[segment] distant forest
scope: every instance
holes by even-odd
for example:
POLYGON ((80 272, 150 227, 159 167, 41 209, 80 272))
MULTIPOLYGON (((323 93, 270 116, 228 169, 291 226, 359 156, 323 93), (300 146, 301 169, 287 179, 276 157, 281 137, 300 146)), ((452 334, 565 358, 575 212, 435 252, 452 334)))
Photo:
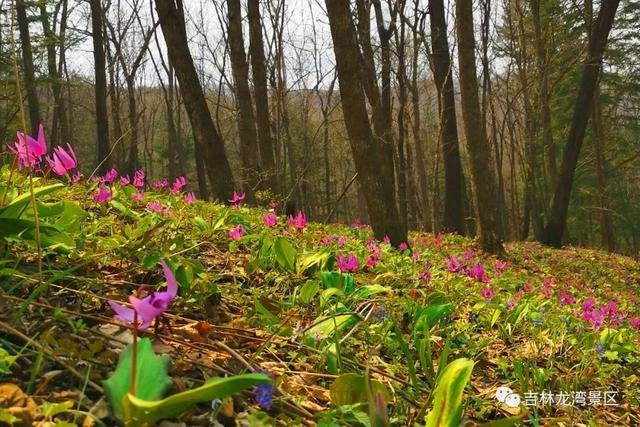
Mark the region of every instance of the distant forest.
POLYGON ((245 192, 249 204, 277 207, 283 213, 302 211, 315 221, 371 224, 376 237, 388 236, 395 246, 406 241, 410 229, 476 235, 481 248, 501 255, 504 242, 530 239, 554 246, 572 244, 637 255, 640 251, 640 2, 629 0, 574 1, 560 0, 208 0, 0 0, 0 162, 10 166, 14 157, 7 148, 21 128, 20 104, 24 105, 27 129, 35 135, 39 124, 44 124, 49 145, 72 143, 86 178, 115 167, 123 176, 144 168, 150 180, 183 176, 200 199, 227 201, 235 190, 245 192))

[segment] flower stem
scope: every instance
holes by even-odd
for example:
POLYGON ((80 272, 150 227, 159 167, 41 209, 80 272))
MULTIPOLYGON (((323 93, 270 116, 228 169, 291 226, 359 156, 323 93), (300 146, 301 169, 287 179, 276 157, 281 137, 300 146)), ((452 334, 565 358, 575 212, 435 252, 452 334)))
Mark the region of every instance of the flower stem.
POLYGON ((130 381, 129 393, 134 396, 136 395, 136 379, 137 357, 137 352, 138 330, 138 313, 134 311, 133 333, 132 354, 132 361, 130 381))

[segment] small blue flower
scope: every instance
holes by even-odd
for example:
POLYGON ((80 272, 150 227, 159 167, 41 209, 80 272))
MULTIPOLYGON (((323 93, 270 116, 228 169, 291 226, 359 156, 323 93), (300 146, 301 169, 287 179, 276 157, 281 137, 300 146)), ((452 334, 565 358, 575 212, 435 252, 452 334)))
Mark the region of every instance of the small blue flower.
POLYGON ((533 320, 533 323, 537 326, 542 326, 543 322, 542 318, 538 317, 533 320))
POLYGON ((605 350, 605 346, 601 343, 599 343, 597 349, 598 357, 601 358, 604 354, 605 350))
POLYGON ((255 391, 255 398, 260 407, 267 410, 271 407, 273 396, 275 389, 275 384, 271 383, 263 383, 256 386, 255 391))
POLYGON ((380 323, 385 319, 389 317, 389 315, 384 306, 385 305, 380 305, 375 311, 373 316, 373 320, 377 323, 380 323))

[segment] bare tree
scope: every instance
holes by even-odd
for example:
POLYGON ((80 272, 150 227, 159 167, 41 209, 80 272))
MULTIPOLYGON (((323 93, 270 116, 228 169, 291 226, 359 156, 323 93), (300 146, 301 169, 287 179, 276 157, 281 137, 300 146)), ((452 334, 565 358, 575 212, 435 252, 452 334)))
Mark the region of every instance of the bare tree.
POLYGON ((458 55, 461 97, 461 103, 467 150, 470 158, 470 168, 476 220, 477 233, 481 246, 485 251, 502 255, 504 250, 500 236, 498 207, 496 203, 497 197, 497 182, 493 171, 491 157, 491 150, 483 130, 478 93, 478 83, 475 62, 475 45, 473 23, 472 0, 456 0, 456 30, 458 41, 458 55))
POLYGON ((110 149, 109 136, 109 129, 107 111, 107 92, 106 65, 104 41, 103 10, 101 0, 90 0, 92 24, 93 56, 94 56, 95 81, 96 124, 98 148, 97 153, 97 162, 100 166, 97 172, 102 173, 106 171, 108 163, 103 161, 108 157, 110 149))
POLYGON ((211 117, 189 48, 185 25, 183 4, 181 0, 156 0, 156 9, 158 13, 160 25, 164 35, 169 58, 174 66, 184 104, 190 120, 199 156, 202 156, 212 187, 214 197, 224 201, 234 189, 233 176, 224 148, 224 143, 211 117))

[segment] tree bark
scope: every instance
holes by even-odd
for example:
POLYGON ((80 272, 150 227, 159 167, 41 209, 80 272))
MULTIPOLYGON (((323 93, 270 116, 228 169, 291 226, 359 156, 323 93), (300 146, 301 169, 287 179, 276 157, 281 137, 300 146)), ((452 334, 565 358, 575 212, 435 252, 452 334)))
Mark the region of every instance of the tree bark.
MULTIPOLYGON (((54 102, 51 129, 47 134, 47 138, 52 146, 59 145, 60 137, 60 125, 62 121, 61 90, 61 82, 58 74, 58 70, 56 64, 56 38, 51 28, 49 17, 45 2, 41 2, 39 6, 40 8, 40 20, 42 24, 47 54, 47 70, 54 102)), ((60 42, 60 49, 64 49, 64 45, 60 42)))
POLYGON ((275 172, 274 144, 271 132, 271 125, 267 86, 267 74, 265 62, 264 45, 262 34, 262 24, 260 12, 260 0, 248 1, 248 9, 249 33, 250 40, 249 49, 251 60, 252 75, 253 79, 258 142, 262 172, 266 178, 267 186, 272 192, 276 193, 275 172))
POLYGON ((470 159, 471 180, 475 211, 477 233, 482 249, 488 252, 503 255, 504 251, 500 237, 499 213, 496 206, 497 194, 497 182, 493 171, 490 148, 486 136, 482 131, 481 114, 478 93, 478 83, 475 64, 475 45, 473 23, 472 0, 456 0, 456 30, 458 41, 458 57, 460 78, 461 102, 467 149, 470 159))
MULTIPOLYGON (((100 163, 108 157, 110 149, 108 120, 107 111, 107 90, 106 69, 104 41, 103 10, 101 0, 90 0, 91 9, 93 49, 95 76, 96 125, 98 149, 97 154, 97 163, 100 163)), ((97 173, 104 173, 108 169, 109 163, 104 161, 99 168, 97 173)))
POLYGON ((234 190, 233 175, 224 148, 224 143, 215 126, 212 118, 189 50, 184 18, 182 0, 156 0, 156 7, 167 46, 168 55, 174 67, 185 107, 187 111, 192 128, 197 149, 196 158, 202 156, 212 187, 213 196, 221 200, 226 200, 234 190))
POLYGON ((394 174, 392 158, 392 146, 386 141, 374 137, 369 121, 360 69, 361 63, 349 3, 342 0, 326 0, 326 4, 334 47, 339 85, 343 108, 343 114, 360 186, 366 201, 367 209, 376 238, 381 239, 386 235, 390 238, 392 244, 396 246, 406 241, 407 234, 399 218, 395 199, 394 174))
POLYGON ((443 0, 429 0, 433 66, 434 79, 438 95, 439 115, 440 122, 439 137, 444 161, 445 183, 445 197, 444 230, 465 235, 463 199, 463 176, 459 148, 456 112, 452 73, 452 65, 447 38, 447 27, 443 0))
POLYGON ((237 116, 240 144, 240 154, 242 166, 243 186, 249 203, 254 202, 254 191, 258 189, 259 181, 258 149, 256 127, 251 95, 248 84, 248 66, 244 49, 240 0, 227 0, 228 24, 228 40, 237 109, 237 116))
POLYGON ((543 243, 555 247, 560 247, 566 226, 568 210, 575 172, 588 121, 591 114, 594 102, 594 96, 602 64, 602 58, 620 0, 602 0, 600 9, 589 38, 589 45, 587 57, 583 68, 582 75, 574 108, 572 121, 563 155, 549 220, 545 229, 543 243))
POLYGON ((37 135, 39 125, 42 121, 41 120, 38 95, 37 90, 31 45, 29 26, 29 22, 26 11, 25 0, 15 0, 16 15, 19 31, 21 46, 25 87, 27 94, 27 100, 29 115, 30 126, 32 135, 37 135))

